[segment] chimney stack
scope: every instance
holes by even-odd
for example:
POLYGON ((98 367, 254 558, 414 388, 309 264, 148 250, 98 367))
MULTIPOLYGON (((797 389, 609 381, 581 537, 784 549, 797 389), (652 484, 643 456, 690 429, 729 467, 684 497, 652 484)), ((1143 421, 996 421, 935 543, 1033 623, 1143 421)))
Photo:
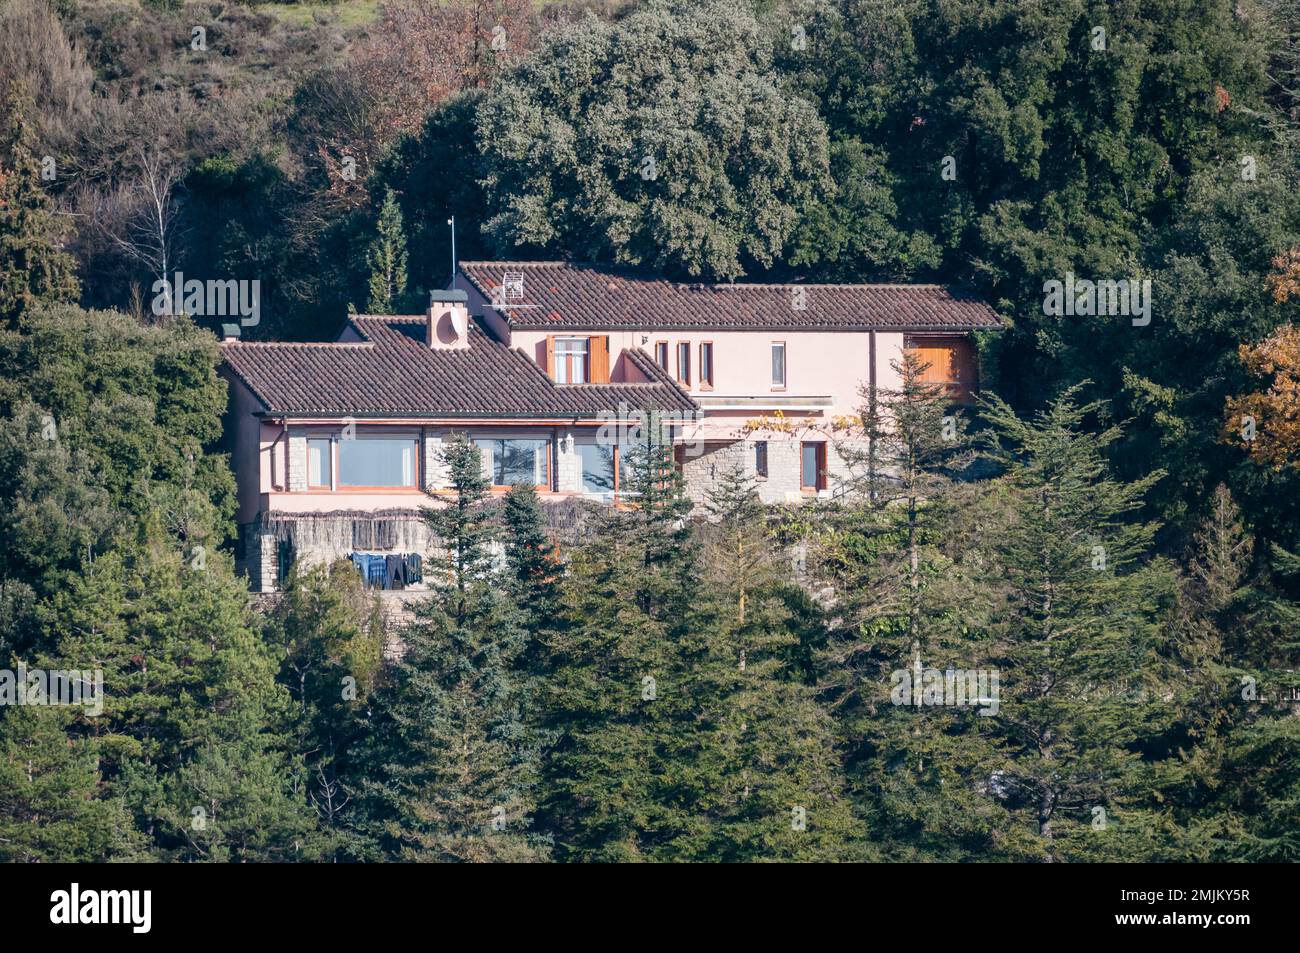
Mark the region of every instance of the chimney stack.
POLYGON ((426 324, 426 343, 431 349, 461 349, 469 347, 469 321, 467 292, 457 289, 431 292, 426 324))

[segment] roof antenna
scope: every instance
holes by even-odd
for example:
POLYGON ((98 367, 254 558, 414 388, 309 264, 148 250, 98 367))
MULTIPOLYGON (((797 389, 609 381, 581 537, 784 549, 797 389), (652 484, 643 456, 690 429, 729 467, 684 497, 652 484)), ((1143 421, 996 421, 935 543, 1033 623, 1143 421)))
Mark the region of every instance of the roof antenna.
POLYGON ((450 227, 451 235, 451 278, 448 285, 454 284, 457 268, 456 247, 455 216, 453 215, 447 219, 447 223, 450 227))

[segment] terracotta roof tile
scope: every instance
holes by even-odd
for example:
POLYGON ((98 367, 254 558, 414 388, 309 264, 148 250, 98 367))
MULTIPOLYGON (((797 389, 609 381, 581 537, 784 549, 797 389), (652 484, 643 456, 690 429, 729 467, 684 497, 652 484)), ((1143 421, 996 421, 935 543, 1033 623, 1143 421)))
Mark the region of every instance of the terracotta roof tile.
POLYGON ((507 271, 523 273, 525 306, 500 309, 512 327, 541 329, 736 330, 787 330, 854 331, 858 330, 955 331, 1002 328, 1002 322, 989 305, 976 296, 940 285, 858 284, 710 284, 677 282, 616 268, 557 262, 460 262, 460 269, 481 294, 492 300, 507 271))
POLYGON ((696 406, 687 393, 660 371, 646 355, 626 352, 650 379, 646 382, 558 386, 524 352, 507 347, 473 321, 468 349, 430 349, 424 342, 423 316, 354 316, 349 323, 364 340, 356 342, 302 343, 226 342, 221 346, 224 360, 231 373, 249 387, 270 413, 306 416, 595 417, 616 412, 620 406, 688 411, 696 406))

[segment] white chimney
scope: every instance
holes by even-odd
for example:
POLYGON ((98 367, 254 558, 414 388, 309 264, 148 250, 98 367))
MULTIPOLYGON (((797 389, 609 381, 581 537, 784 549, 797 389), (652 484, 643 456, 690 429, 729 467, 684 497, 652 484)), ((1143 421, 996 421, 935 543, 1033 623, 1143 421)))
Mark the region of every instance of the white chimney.
POLYGON ((466 291, 452 290, 431 292, 426 324, 426 343, 431 349, 461 349, 469 347, 469 319, 466 291))

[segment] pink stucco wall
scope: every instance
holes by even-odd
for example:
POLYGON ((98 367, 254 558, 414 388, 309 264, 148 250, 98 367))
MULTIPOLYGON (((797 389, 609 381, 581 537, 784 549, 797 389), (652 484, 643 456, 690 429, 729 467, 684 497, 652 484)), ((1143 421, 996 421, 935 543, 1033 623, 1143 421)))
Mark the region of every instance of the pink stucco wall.
MULTIPOLYGON (((655 342, 666 341, 669 345, 669 372, 676 375, 678 343, 687 342, 691 345, 691 394, 713 398, 729 396, 831 397, 831 403, 817 413, 828 417, 853 415, 862 402, 860 390, 869 381, 870 332, 668 331, 608 331, 574 328, 573 335, 608 333, 612 375, 615 380, 632 380, 618 357, 624 349, 638 347, 653 358, 655 342), (771 361, 770 346, 773 341, 786 342, 786 389, 773 388, 770 377, 771 361), (714 378, 712 391, 699 386, 699 344, 704 341, 714 342, 714 378)), ((467 291, 469 312, 483 318, 499 339, 528 353, 541 366, 545 367, 545 341, 555 330, 512 330, 461 272, 457 272, 452 287, 467 291)), ((896 389, 901 382, 890 363, 902 360, 904 337, 903 333, 876 331, 876 382, 879 389, 896 389)))
POLYGON ((262 434, 266 427, 254 413, 262 409, 262 405, 249 389, 230 374, 222 372, 230 383, 231 395, 227 428, 231 436, 232 466, 236 477, 237 523, 242 524, 252 521, 261 509, 260 498, 263 486, 269 486, 269 458, 262 459, 262 434))
MULTIPOLYGON (((862 402, 859 391, 869 381, 870 332, 666 331, 606 331, 574 329, 573 335, 608 333, 611 361, 626 348, 638 347, 653 358, 656 341, 669 343, 669 374, 677 375, 677 346, 685 341, 691 348, 691 395, 715 401, 721 397, 780 398, 786 401, 803 397, 830 397, 830 403, 817 411, 827 417, 853 415, 862 402), (780 341, 786 344, 786 387, 773 387, 771 380, 771 344, 780 341), (702 388, 699 379, 699 344, 713 342, 713 389, 702 388)), ((891 360, 902 360, 903 334, 877 332, 877 388, 897 387, 898 376, 890 367, 891 360)), ((545 366, 545 341, 554 331, 513 330, 510 343, 524 350, 541 366, 545 366)), ((616 363, 612 370, 617 378, 620 368, 616 363)))

